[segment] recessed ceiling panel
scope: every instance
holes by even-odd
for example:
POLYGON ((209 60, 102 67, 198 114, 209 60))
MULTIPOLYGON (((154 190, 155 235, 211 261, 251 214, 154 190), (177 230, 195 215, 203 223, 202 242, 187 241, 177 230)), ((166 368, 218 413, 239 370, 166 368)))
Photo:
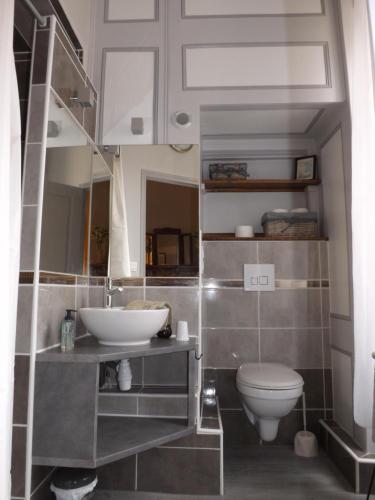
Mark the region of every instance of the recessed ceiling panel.
POLYGON ((320 109, 313 109, 257 109, 235 110, 215 110, 203 111, 201 114, 201 135, 242 135, 265 134, 304 134, 310 125, 320 113, 320 109))
POLYGON ((261 1, 257 0, 184 0, 185 7, 184 12, 185 16, 190 17, 222 16, 261 15, 314 15, 323 13, 322 0, 265 0, 261 1))

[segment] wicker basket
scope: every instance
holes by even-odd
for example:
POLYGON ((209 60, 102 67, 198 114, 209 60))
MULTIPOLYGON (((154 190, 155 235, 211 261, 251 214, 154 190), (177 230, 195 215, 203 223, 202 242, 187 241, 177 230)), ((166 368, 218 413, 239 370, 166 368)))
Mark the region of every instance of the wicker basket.
POLYGON ((264 234, 267 236, 279 236, 302 237, 313 237, 318 236, 318 226, 317 222, 313 221, 305 221, 291 222, 284 220, 280 220, 276 221, 269 221, 264 223, 263 226, 264 234))

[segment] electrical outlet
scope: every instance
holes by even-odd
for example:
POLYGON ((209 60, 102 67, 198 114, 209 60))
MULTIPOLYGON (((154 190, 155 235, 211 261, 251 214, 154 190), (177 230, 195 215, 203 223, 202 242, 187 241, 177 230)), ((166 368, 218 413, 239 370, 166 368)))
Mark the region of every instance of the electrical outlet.
POLYGON ((138 271, 138 262, 134 261, 131 261, 130 264, 130 269, 132 273, 137 273, 138 271))

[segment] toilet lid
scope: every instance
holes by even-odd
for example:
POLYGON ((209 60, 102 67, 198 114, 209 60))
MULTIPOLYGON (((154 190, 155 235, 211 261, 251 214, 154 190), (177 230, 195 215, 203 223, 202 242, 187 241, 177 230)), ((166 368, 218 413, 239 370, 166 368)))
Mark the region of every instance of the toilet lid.
POLYGON ((241 365, 237 372, 237 382, 248 386, 257 388, 278 390, 295 388, 303 385, 303 379, 296 371, 281 364, 267 363, 247 363, 242 365, 241 365))

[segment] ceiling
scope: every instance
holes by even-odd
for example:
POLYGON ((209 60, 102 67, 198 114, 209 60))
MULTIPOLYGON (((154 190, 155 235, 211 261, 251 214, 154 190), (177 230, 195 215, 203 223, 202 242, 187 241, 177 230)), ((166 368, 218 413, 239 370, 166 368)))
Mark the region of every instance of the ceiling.
POLYGON ((278 108, 271 108, 233 109, 217 109, 203 110, 201 113, 201 135, 204 137, 242 137, 246 136, 251 137, 273 135, 303 135, 308 133, 316 123, 323 113, 324 109, 319 107, 293 108, 282 107, 278 108))

